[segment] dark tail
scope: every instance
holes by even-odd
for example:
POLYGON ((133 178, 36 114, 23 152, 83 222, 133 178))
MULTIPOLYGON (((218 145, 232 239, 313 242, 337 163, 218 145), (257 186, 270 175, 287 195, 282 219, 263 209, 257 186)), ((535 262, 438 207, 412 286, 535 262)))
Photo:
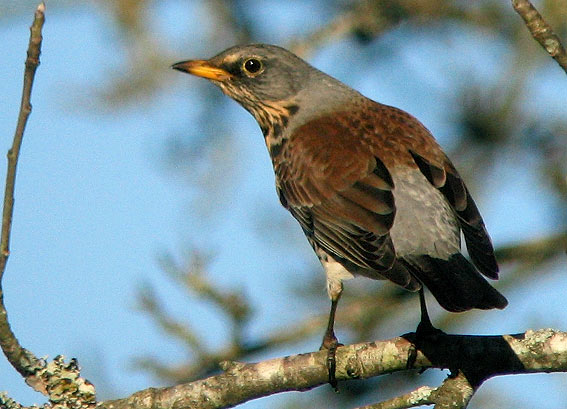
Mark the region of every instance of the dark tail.
POLYGON ((438 259, 427 256, 408 257, 401 260, 408 268, 414 276, 430 290, 442 307, 451 312, 459 312, 469 310, 473 308, 483 309, 504 308, 508 303, 505 297, 489 284, 472 264, 462 254, 455 254, 447 260, 438 259))

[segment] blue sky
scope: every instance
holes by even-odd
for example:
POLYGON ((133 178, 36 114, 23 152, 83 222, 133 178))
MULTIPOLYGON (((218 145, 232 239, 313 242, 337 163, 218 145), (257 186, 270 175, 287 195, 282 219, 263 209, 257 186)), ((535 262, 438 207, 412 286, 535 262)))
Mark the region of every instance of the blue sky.
MULTIPOLYGON (((228 106, 226 117, 236 152, 216 151, 216 155, 238 155, 239 160, 226 172, 236 186, 214 204, 222 209, 211 217, 196 211, 193 205, 200 192, 164 166, 164 147, 171 133, 198 121, 205 83, 168 69, 173 61, 202 56, 202 47, 184 51, 173 46, 174 60, 163 62, 164 86, 149 101, 103 110, 96 103, 97 92, 108 85, 108 77, 124 64, 120 42, 101 9, 87 6, 51 11, 48 6, 42 54, 32 97, 33 110, 24 139, 18 173, 11 254, 4 280, 5 299, 12 327, 23 345, 38 355, 77 357, 86 375, 115 398, 158 383, 154 379, 129 368, 132 357, 149 354, 174 363, 185 358, 183 349, 159 333, 150 321, 135 309, 135 294, 146 282, 156 286, 171 311, 203 331, 213 345, 221 343, 222 325, 204 304, 187 304, 182 292, 161 272, 157 259, 165 251, 180 257, 192 246, 211 249, 214 256, 209 272, 223 288, 240 287, 249 295, 257 313, 249 329, 251 336, 285 326, 298 314, 318 313, 301 304, 295 310, 289 307, 289 289, 307 279, 306 272, 318 265, 307 245, 280 244, 277 235, 257 228, 264 217, 288 221, 284 210, 279 207, 273 184, 273 172, 260 133, 252 118, 235 104, 228 106)), ((490 43, 483 33, 462 34, 460 53, 449 60, 442 57, 457 39, 436 43, 427 38, 397 50, 395 33, 388 33, 382 41, 392 41, 398 63, 376 61, 376 52, 362 59, 355 67, 347 62, 360 56, 361 46, 343 41, 327 46, 309 61, 377 100, 402 107, 422 120, 446 147, 451 145, 450 106, 443 102, 465 69, 490 82, 501 73, 506 57, 506 46, 490 43)), ((497 174, 476 197, 496 244, 544 234, 555 229, 554 207, 534 181, 505 159, 497 174)), ((565 327, 567 312, 561 306, 566 286, 564 264, 553 273, 509 295, 510 305, 504 312, 484 312, 468 322, 463 332, 494 333, 521 332, 530 327, 565 327)), ((28 13, 0 20, 0 96, 0 151, 6 152, 11 143, 18 112, 23 68, 33 5, 28 13)), ((567 91, 564 75, 552 66, 532 81, 537 110, 547 103, 558 116, 567 114, 565 105, 560 102, 567 91)), ((536 394, 531 375, 490 380, 478 394, 513 388, 514 392, 529 390, 520 402, 555 393, 565 377, 539 376, 536 394)), ((163 37, 175 42, 190 18, 203 18, 201 8, 188 9, 179 2, 169 2, 167 7, 156 6, 155 25, 163 37)), ((293 10, 280 10, 280 22, 264 29, 262 41, 279 42, 314 25, 310 18, 326 19, 322 8, 305 13, 304 20, 285 21, 293 10)), ((24 404, 43 403, 41 395, 33 393, 5 360, 0 359, 0 388, 24 404)), ((283 402, 285 396, 244 405, 254 409, 283 402)), ((300 237, 300 229, 291 223, 285 234, 300 237)), ((204 20, 200 29, 215 30, 204 20)), ((305 350, 288 349, 282 353, 299 353, 305 350)), ((310 342, 305 347, 312 350, 319 346, 310 342)), ((6 164, 0 166, 2 181, 6 164)))

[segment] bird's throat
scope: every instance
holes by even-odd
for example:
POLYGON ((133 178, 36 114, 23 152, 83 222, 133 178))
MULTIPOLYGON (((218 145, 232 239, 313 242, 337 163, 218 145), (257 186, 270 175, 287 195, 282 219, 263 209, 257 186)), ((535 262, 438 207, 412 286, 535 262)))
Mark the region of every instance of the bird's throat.
POLYGON ((285 135, 291 119, 299 110, 298 106, 294 104, 267 104, 260 107, 250 109, 250 111, 257 121, 261 129, 264 136, 266 145, 272 159, 278 157, 287 139, 285 135))

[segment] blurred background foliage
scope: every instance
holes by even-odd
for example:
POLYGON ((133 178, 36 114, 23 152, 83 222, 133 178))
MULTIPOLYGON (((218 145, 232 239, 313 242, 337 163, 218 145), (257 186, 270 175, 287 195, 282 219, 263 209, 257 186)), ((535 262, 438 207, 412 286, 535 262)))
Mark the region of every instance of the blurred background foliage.
MULTIPOLYGON (((172 117, 160 154, 155 156, 167 174, 190 192, 184 213, 198 226, 187 233, 187 250, 165 252, 160 260, 164 274, 186 293, 186 309, 207 309, 211 327, 170 312, 169 297, 150 281, 140 287, 137 305, 142 312, 188 353, 173 364, 148 355, 135 358, 134 370, 147 372, 164 384, 186 382, 215 373, 221 360, 254 360, 317 349, 322 335, 328 310, 323 273, 294 220, 279 205, 272 186, 250 187, 245 155, 264 149, 260 132, 245 112, 205 81, 163 72, 172 63, 184 59, 209 57, 236 43, 269 42, 288 47, 323 70, 381 102, 398 106, 417 116, 432 130, 460 171, 479 204, 497 248, 502 274, 497 286, 509 299, 516 331, 552 325, 565 330, 565 305, 550 311, 544 295, 554 291, 566 292, 567 202, 567 103, 564 73, 532 38, 508 0, 468 0, 256 1, 102 0, 82 3, 62 0, 48 3, 49 13, 73 13, 84 7, 104 21, 108 37, 120 54, 100 85, 92 86, 97 103, 83 108, 114 118, 177 93, 175 104, 187 105, 188 116, 172 117), (234 207, 243 206, 246 217, 241 222, 265 245, 254 254, 240 254, 201 238, 237 213, 234 207), (250 276, 262 276, 260 288, 227 281, 214 263, 224 250, 235 264, 248 263, 242 258, 254 256, 273 260, 264 271, 249 271, 250 276), (284 280, 279 289, 265 293, 270 281, 284 280), (265 317, 266 305, 277 305, 269 312, 284 318, 265 317), (176 25, 168 24, 174 12, 176 25)), ((387 338, 413 330, 419 319, 418 298, 391 285, 361 279, 348 282, 336 317, 339 337, 344 344, 387 338)), ((436 385, 446 374, 430 371, 423 374, 409 372, 365 381, 342 383, 338 396, 327 387, 277 400, 263 399, 257 407, 344 408, 385 399, 424 384, 436 385)), ((510 328, 496 323, 510 319, 502 312, 445 313, 431 301, 435 325, 449 332, 494 333, 510 328)), ((547 381, 543 375, 530 381, 497 380, 472 402, 471 407, 533 407, 508 389, 514 386, 547 381)), ((558 36, 567 42, 567 1, 545 0, 534 3, 558 36)), ((2 7, 0 25, 19 13, 29 14, 29 3, 13 1, 2 7)), ((564 379, 553 382, 555 407, 566 406, 564 379)), ((270 172, 267 152, 256 158, 270 172)))

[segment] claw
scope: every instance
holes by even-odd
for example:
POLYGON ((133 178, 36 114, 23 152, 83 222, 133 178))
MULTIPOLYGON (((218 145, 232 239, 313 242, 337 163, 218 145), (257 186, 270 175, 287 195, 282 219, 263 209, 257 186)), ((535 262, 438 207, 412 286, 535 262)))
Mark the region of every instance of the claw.
POLYGON ((336 379, 336 351, 339 346, 343 346, 343 344, 339 343, 333 332, 329 337, 327 333, 319 350, 327 349, 326 365, 328 372, 328 382, 338 394, 339 391, 337 387, 338 383, 336 379))
POLYGON ((338 383, 336 379, 336 352, 337 346, 334 347, 328 350, 326 364, 328 371, 328 382, 337 394, 339 392, 338 387, 338 383))
POLYGON ((334 333, 334 318, 338 300, 332 301, 331 308, 327 330, 326 330, 320 350, 326 349, 327 351, 326 365, 328 372, 328 382, 334 390, 338 393, 338 383, 336 379, 336 351, 338 347, 344 345, 339 343, 334 333))

